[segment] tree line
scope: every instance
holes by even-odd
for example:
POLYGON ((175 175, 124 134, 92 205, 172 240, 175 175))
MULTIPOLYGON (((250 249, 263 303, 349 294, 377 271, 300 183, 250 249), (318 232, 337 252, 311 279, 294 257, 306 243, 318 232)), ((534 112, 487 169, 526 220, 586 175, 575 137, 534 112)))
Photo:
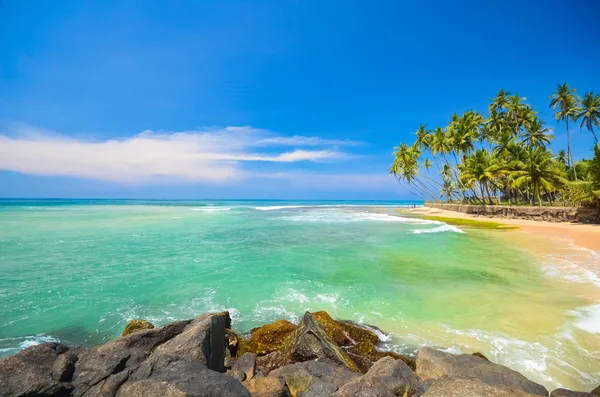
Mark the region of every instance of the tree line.
POLYGON ((600 96, 592 91, 580 98, 574 89, 563 83, 549 98, 549 106, 553 109, 556 120, 565 123, 567 134, 567 150, 561 150, 556 154, 548 147, 553 138, 552 131, 539 117, 537 112, 526 102, 526 98, 501 90, 489 104, 487 117, 470 109, 462 114, 453 114, 447 126, 430 129, 422 124, 415 133, 417 139, 411 144, 402 143, 396 147, 390 173, 412 193, 425 200, 471 203, 516 205, 520 204, 539 205, 600 206, 600 145, 595 131, 600 125, 600 96), (590 159, 573 160, 569 121, 590 132, 589 139, 593 145, 590 159))

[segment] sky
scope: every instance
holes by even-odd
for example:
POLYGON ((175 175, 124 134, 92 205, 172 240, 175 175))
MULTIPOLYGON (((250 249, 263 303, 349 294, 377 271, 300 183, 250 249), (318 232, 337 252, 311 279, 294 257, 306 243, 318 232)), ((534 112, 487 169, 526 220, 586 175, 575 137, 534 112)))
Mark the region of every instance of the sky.
MULTIPOLYGON (((566 149, 566 126, 554 121, 548 98, 558 84, 567 82, 581 93, 600 90, 600 2, 596 0, 460 1, 342 1, 292 0, 262 1, 172 1, 0 0, 0 197, 148 198, 399 199, 415 198, 388 175, 394 147, 401 142, 412 142, 418 125, 446 126, 452 113, 470 109, 485 112, 490 99, 501 89, 524 96, 554 131, 553 150, 566 149)), ((593 144, 591 133, 570 125, 575 159, 588 156, 593 144)))

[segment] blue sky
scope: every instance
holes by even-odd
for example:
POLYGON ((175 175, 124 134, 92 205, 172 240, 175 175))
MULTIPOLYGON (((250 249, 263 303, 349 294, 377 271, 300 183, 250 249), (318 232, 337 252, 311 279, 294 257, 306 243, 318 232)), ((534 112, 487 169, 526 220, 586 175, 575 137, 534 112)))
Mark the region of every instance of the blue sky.
MULTIPOLYGON (((565 125, 554 123, 547 99, 558 83, 568 82, 582 94, 590 90, 600 91, 599 2, 594 0, 554 1, 327 1, 95 1, 3 0, 0 12, 0 154, 0 197, 256 198, 345 199, 399 199, 412 197, 386 175, 394 145, 413 138, 409 135, 422 123, 445 126, 452 112, 486 109, 489 100, 502 88, 526 97, 550 126, 556 126, 553 148, 566 148, 565 125)), ((585 157, 592 144, 591 134, 571 128, 575 158, 585 157)))

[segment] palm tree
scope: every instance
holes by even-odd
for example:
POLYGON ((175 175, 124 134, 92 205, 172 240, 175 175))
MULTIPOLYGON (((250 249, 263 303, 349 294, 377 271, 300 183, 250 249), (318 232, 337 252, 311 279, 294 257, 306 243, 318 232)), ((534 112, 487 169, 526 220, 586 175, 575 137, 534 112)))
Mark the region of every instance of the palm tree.
POLYGON ((429 131, 427 131, 426 126, 427 125, 420 125, 415 134, 417 138, 414 144, 418 147, 422 149, 429 149, 430 142, 430 138, 429 131))
POLYGON ((525 131, 523 135, 523 143, 527 145, 528 148, 545 147, 549 145, 551 140, 553 137, 549 134, 550 130, 544 127, 544 123, 538 118, 536 117, 526 125, 525 131))
POLYGON ((524 160, 519 162, 518 169, 511 173, 512 185, 518 188, 524 185, 530 186, 532 190, 531 205, 533 205, 533 196, 537 197, 540 207, 542 204, 542 200, 541 196, 542 192, 553 192, 568 182, 564 173, 558 165, 552 154, 552 152, 542 147, 538 147, 528 151, 524 160))
POLYGON ((598 139, 594 131, 593 126, 600 127, 600 95, 595 95, 592 91, 585 94, 583 99, 581 102, 581 107, 579 112, 576 116, 576 120, 577 119, 581 118, 582 120, 580 127, 586 126, 587 129, 592 133, 597 146, 598 144, 598 139))
POLYGON ((550 107, 555 110, 555 117, 557 121, 564 120, 566 124, 566 128, 568 141, 568 165, 573 171, 575 180, 578 178, 575 169, 574 171, 570 139, 570 134, 568 124, 569 118, 574 121, 575 121, 579 112, 577 105, 578 96, 576 94, 576 89, 569 87, 566 83, 558 86, 557 91, 550 96, 550 107))
POLYGON ((503 89, 499 91, 499 92, 496 96, 496 97, 492 99, 492 103, 489 105, 489 109, 490 113, 495 112, 493 111, 500 113, 507 107, 508 103, 508 97, 511 95, 503 89))
POLYGON ((514 135, 515 137, 519 137, 521 128, 531 114, 530 107, 522 102, 527 98, 522 98, 517 95, 514 95, 508 98, 508 102, 506 106, 506 119, 513 129, 514 135))
POLYGON ((567 163, 567 153, 564 151, 566 150, 560 150, 557 155, 557 161, 565 165, 566 167, 567 163))

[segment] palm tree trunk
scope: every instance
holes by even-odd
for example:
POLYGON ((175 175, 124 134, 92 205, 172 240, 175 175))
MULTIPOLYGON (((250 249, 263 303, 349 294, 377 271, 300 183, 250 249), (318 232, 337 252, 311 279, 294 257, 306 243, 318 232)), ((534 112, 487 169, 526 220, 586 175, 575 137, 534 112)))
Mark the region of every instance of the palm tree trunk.
POLYGON ((491 205, 493 205, 492 197, 491 196, 488 185, 487 181, 486 181, 484 186, 487 193, 488 198, 490 206, 491 205))
POLYGON ((568 153, 569 161, 570 165, 569 165, 572 170, 574 177, 575 180, 577 180, 577 176, 574 163, 573 162, 570 139, 570 134, 568 126, 568 115, 565 119, 567 132, 568 144, 568 153))
POLYGON ((593 129, 593 126, 590 126, 590 132, 592 132, 594 138, 596 143, 597 146, 599 142, 597 137, 593 129))

